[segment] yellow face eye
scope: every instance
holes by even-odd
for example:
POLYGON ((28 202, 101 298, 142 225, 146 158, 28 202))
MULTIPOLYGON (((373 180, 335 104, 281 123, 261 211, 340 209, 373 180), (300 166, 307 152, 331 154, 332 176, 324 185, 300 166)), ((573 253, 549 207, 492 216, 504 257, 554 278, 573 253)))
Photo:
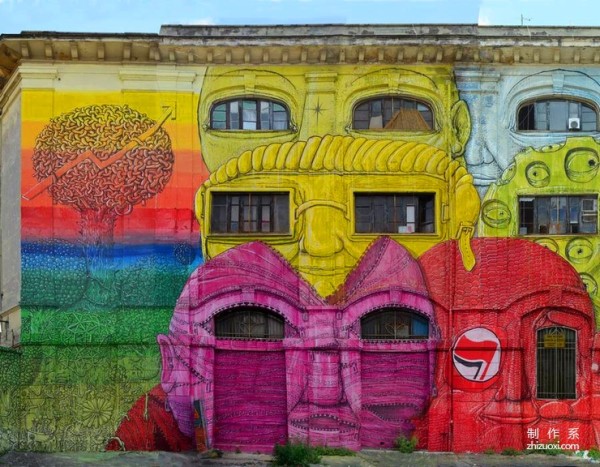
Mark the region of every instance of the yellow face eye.
POLYGON ((580 276, 585 286, 587 291, 590 295, 590 296, 594 297, 596 296, 598 292, 598 288, 596 280, 589 274, 585 273, 581 273, 580 276))
POLYGON ((566 253, 567 257, 571 262, 580 264, 585 263, 589 261, 593 255, 594 248, 592 243, 588 239, 580 238, 575 238, 569 242, 566 248, 566 253))
POLYGON ((498 228, 504 228, 508 226, 511 220, 511 214, 507 205, 501 201, 497 200, 489 200, 484 203, 482 209, 482 221, 491 227, 498 228))
POLYGON ((508 183, 514 176, 516 172, 516 166, 514 162, 511 164, 505 169, 497 183, 499 185, 503 185, 508 183))
POLYGON ((539 188, 544 187, 548 185, 550 181, 550 171, 547 165, 544 162, 538 161, 532 163, 527 166, 526 171, 526 177, 530 185, 534 187, 539 188))
POLYGON ((547 238, 536 239, 535 243, 537 243, 555 253, 558 253, 559 249, 558 245, 553 239, 547 238))
POLYGON ((597 153, 593 150, 585 148, 580 148, 569 152, 565 160, 565 171, 569 179, 576 182, 583 183, 591 181, 597 174, 600 166, 600 159, 597 153))

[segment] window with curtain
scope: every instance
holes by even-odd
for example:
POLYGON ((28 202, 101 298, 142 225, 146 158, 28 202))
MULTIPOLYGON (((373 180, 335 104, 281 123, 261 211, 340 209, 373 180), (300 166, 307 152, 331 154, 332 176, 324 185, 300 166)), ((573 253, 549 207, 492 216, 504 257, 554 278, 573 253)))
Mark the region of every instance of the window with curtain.
POLYGON ((355 107, 353 113, 353 128, 359 130, 374 130, 419 131, 432 131, 434 128, 434 118, 432 109, 427 103, 407 97, 391 96, 380 96, 359 102, 355 107))

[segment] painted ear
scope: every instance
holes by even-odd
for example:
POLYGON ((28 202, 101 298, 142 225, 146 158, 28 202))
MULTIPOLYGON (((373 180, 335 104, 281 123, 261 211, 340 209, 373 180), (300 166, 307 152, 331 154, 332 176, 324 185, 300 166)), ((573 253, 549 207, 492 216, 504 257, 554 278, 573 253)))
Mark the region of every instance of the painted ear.
POLYGON ((158 335, 157 339, 161 354, 162 371, 161 372, 161 386, 167 395, 172 389, 176 382, 174 379, 175 375, 178 373, 175 369, 177 361, 172 344, 168 336, 162 335, 158 335))
POLYGON ((452 148, 452 157, 456 157, 460 156, 464 153, 471 131, 471 121, 468 107, 465 101, 459 99, 453 106, 451 110, 452 128, 453 135, 452 148))

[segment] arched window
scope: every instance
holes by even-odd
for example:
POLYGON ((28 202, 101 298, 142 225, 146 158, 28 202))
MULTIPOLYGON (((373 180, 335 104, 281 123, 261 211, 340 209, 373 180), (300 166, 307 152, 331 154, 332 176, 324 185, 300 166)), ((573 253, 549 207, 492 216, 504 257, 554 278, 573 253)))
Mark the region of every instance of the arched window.
POLYGON ((364 316, 361 320, 361 338, 365 339, 374 340, 403 339, 426 339, 429 335, 429 323, 428 319, 408 309, 394 307, 390 307, 374 311, 364 316))
POLYGON ((527 102, 519 107, 517 119, 518 127, 518 131, 537 131, 556 132, 579 131, 591 132, 597 130, 597 110, 590 104, 576 100, 571 99, 551 98, 543 98, 527 102))
POLYGON ((279 316, 269 311, 256 307, 236 307, 236 308, 224 311, 215 316, 215 336, 221 338, 248 338, 271 339, 283 339, 284 335, 284 320, 279 316))
POLYGON ((359 130, 385 130, 408 131, 432 131, 434 127, 433 113, 431 107, 425 103, 408 97, 390 96, 382 96, 359 102, 355 107, 353 113, 353 128, 359 130))
POLYGON ((210 115, 210 128, 218 130, 248 130, 255 131, 262 130, 281 131, 289 129, 289 112, 287 108, 284 104, 272 100, 261 98, 236 98, 215 103, 211 106, 210 115))
POLYGON ((537 397, 545 399, 576 399, 576 331, 562 327, 552 327, 537 330, 537 397))

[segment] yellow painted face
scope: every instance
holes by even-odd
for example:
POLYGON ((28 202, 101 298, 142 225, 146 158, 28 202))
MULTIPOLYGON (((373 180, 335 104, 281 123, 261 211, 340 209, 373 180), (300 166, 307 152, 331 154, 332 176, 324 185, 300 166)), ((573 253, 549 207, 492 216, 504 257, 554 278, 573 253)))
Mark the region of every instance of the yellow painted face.
POLYGON ((565 143, 547 146, 537 150, 531 148, 516 156, 513 164, 507 168, 498 182, 490 186, 482 204, 481 219, 478 227, 480 236, 519 236, 536 242, 550 249, 569 261, 580 274, 595 305, 597 322, 600 317, 600 228, 598 216, 598 205, 600 193, 600 145, 592 137, 575 137, 567 139, 565 143))
MULTIPOLYGON (((337 66, 285 66, 234 68, 223 66, 209 67, 204 81, 198 112, 203 159, 212 173, 225 163, 246 151, 265 145, 309 140, 312 136, 343 135, 380 140, 419 142, 438 148, 455 158, 462 156, 471 128, 469 113, 466 104, 460 101, 451 66, 394 67, 367 65, 341 65, 337 66), (390 115, 398 117, 392 123, 382 119, 380 128, 375 123, 368 129, 355 123, 355 112, 360 105, 378 99, 388 99, 375 105, 392 106, 390 115), (393 106, 403 107, 417 102, 421 109, 429 109, 427 125, 417 119, 408 124, 398 123, 403 113, 393 106), (262 119, 285 108, 287 112, 287 125, 266 124, 262 119), (245 109, 245 103, 252 107, 254 102, 258 103, 258 109, 245 109), (233 118, 237 123, 236 129, 228 128, 233 118), (229 106, 235 103, 235 110, 229 106), (395 99, 393 105, 389 99, 395 99)), ((374 123, 378 118, 369 114, 374 123)))
MULTIPOLYGON (((277 249, 322 296, 328 296, 340 286, 373 240, 382 235, 389 235, 417 256, 439 242, 456 237, 461 224, 473 227, 479 208, 479 200, 470 175, 446 154, 430 146, 411 143, 355 139, 351 137, 327 137, 294 144, 263 147, 232 160, 211 176, 198 193, 195 206, 202 228, 203 251, 207 259, 237 245, 254 240, 262 240, 277 249), (214 200, 228 193, 236 197, 280 194, 287 201, 285 230, 276 232, 218 233, 228 229, 217 229, 213 215, 214 200), (382 227, 375 225, 366 228, 362 219, 370 213, 360 204, 381 196, 394 197, 399 216, 404 216, 404 220, 382 227), (449 193, 459 193, 460 203, 455 203, 449 193)), ((234 208, 220 207, 221 211, 234 208)))

